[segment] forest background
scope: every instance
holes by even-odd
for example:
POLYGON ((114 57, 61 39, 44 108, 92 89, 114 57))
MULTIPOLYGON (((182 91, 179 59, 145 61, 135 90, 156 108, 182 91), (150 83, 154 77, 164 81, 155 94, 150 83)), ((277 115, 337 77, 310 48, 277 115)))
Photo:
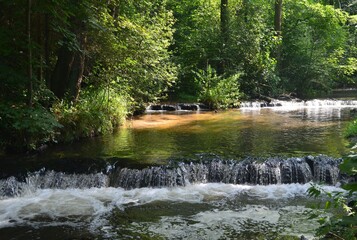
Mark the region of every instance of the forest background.
POLYGON ((255 99, 285 95, 306 99, 321 96, 336 88, 357 87, 357 0, 150 0, 81 0, 77 1, 63 0, 26 0, 0 0, 0 148, 9 151, 30 151, 52 142, 66 142, 113 131, 129 115, 141 113, 147 104, 161 101, 202 102, 213 108, 237 107, 241 99, 255 99))

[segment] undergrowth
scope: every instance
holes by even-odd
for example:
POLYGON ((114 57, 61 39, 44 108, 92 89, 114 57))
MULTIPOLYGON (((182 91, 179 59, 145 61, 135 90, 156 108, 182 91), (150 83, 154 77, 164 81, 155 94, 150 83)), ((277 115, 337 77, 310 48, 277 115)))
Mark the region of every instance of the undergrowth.
POLYGON ((355 120, 350 123, 349 124, 346 130, 345 135, 348 138, 353 138, 357 136, 357 120, 355 120))
POLYGON ((69 101, 54 101, 51 108, 46 108, 38 103, 31 107, 27 105, 14 102, 0 103, 0 149, 10 152, 27 152, 36 150, 46 144, 60 142, 70 142, 81 138, 94 136, 112 132, 115 128, 123 123, 128 113, 129 105, 128 97, 119 94, 113 89, 95 89, 94 88, 83 91, 79 100, 74 103, 69 101))
POLYGON ((38 104, 30 108, 26 104, 8 103, 0 103, 0 147, 9 152, 21 152, 35 149, 45 143, 56 141, 57 130, 63 127, 59 124, 54 115, 38 104))
POLYGON ((62 101, 57 103, 51 108, 59 123, 63 126, 60 130, 60 134, 58 137, 59 141, 63 142, 67 142, 86 137, 90 137, 112 132, 114 128, 122 124, 127 116, 128 102, 126 97, 118 94, 112 89, 102 89, 96 90, 92 89, 82 93, 82 98, 75 103, 62 101))

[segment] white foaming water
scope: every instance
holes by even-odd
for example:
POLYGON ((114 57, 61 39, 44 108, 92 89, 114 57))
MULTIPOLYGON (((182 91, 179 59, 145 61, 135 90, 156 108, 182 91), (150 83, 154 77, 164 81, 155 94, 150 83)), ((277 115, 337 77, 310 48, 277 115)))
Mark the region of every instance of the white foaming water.
MULTIPOLYGON (((238 198, 243 195, 248 196, 253 199, 272 199, 281 200, 306 196, 306 191, 310 186, 310 184, 299 185, 299 184, 256 186, 211 183, 207 184, 190 185, 185 187, 165 188, 144 188, 129 190, 125 190, 121 188, 102 188, 80 189, 40 189, 31 193, 27 193, 22 196, 0 200, 0 228, 19 225, 41 226, 46 225, 62 224, 73 225, 102 225, 106 215, 111 213, 114 208, 124 209, 127 207, 143 205, 156 201, 167 202, 199 203, 208 203, 212 204, 223 199, 233 199, 238 198)), ((259 219, 263 217, 272 217, 271 213, 267 213, 261 212, 263 215, 254 215, 259 219)), ((342 190, 335 187, 326 187, 327 191, 338 190, 342 190)), ((247 207, 246 216, 249 217, 249 207, 247 207)), ((203 218, 206 213, 201 213, 203 218)), ((101 226, 93 226, 98 228, 101 226)))
POLYGON ((244 102, 241 104, 240 111, 247 113, 260 115, 262 111, 272 111, 280 113, 293 112, 295 113, 291 116, 297 119, 307 120, 315 122, 321 122, 334 120, 339 119, 343 119, 351 115, 348 109, 352 109, 357 108, 357 101, 355 100, 346 101, 340 100, 313 100, 309 101, 298 102, 294 101, 276 101, 272 103, 271 107, 267 106, 260 102, 244 102))
MULTIPOLYGON (((222 239, 234 237, 234 239, 245 239, 246 236, 239 236, 239 232, 254 236, 254 234, 261 232, 268 229, 273 233, 275 237, 279 235, 301 236, 302 234, 312 240, 313 234, 318 225, 312 220, 307 219, 310 210, 301 206, 289 206, 278 209, 271 209, 267 207, 259 205, 248 205, 242 209, 236 210, 215 210, 202 212, 188 218, 183 218, 179 216, 169 217, 164 217, 157 223, 146 224, 148 230, 156 234, 163 235, 168 239, 206 239, 208 235, 210 239, 222 239), (188 224, 188 222, 193 222, 193 224, 188 224)), ((253 237, 250 239, 263 239, 253 237)))
POLYGON ((276 100, 272 101, 269 105, 265 102, 260 101, 246 102, 242 102, 240 105, 241 109, 256 109, 269 107, 270 108, 284 109, 305 108, 337 108, 352 107, 356 107, 357 105, 357 100, 323 100, 313 99, 315 100, 301 101, 284 101, 276 100))

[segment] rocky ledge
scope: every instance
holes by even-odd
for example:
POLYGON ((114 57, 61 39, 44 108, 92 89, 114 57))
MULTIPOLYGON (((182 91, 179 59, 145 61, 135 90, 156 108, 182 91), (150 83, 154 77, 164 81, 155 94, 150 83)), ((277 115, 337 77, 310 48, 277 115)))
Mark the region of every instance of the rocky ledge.
POLYGON ((177 111, 206 111, 210 110, 209 107, 204 104, 200 103, 179 103, 175 104, 160 104, 150 105, 146 108, 146 112, 152 112, 177 111))

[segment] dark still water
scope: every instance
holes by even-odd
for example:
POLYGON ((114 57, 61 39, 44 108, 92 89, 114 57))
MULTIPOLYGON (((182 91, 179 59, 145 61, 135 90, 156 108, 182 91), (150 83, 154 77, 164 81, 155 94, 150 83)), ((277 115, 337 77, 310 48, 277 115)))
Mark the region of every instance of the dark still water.
POLYGON ((166 164, 168 158, 185 158, 204 153, 211 153, 226 157, 235 159, 247 156, 263 157, 280 155, 285 156, 300 156, 322 154, 340 158, 346 151, 347 143, 343 136, 345 128, 350 117, 350 108, 330 108, 261 108, 234 110, 218 112, 178 113, 151 113, 128 121, 126 125, 114 134, 87 140, 64 147, 56 147, 39 157, 46 159, 62 157, 99 157, 106 158, 117 157, 127 163, 148 165, 155 164, 166 164))
POLYGON ((311 181, 329 183, 321 187, 329 191, 343 191, 335 184, 339 178, 337 158, 343 156, 348 150, 343 134, 348 121, 352 119, 350 106, 318 101, 307 105, 299 103, 282 107, 270 108, 251 107, 221 112, 206 112, 150 113, 131 120, 113 135, 99 137, 64 146, 56 146, 35 157, 11 157, 0 162, 0 239, 56 239, 213 239, 299 239, 303 235, 312 240, 319 225, 317 219, 309 217, 313 214, 323 216, 330 214, 313 208, 323 200, 310 199, 306 193, 311 181))

